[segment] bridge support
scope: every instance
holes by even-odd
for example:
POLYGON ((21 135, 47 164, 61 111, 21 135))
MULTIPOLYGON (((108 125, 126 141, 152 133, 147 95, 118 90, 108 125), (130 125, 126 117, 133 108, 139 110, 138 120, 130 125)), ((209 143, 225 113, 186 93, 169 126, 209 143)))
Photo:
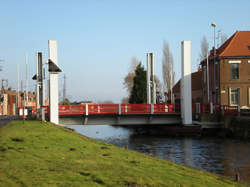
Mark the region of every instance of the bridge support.
POLYGON ((181 110, 182 124, 187 125, 191 125, 192 123, 192 102, 191 83, 191 42, 189 41, 182 41, 182 70, 181 89, 181 110))
POLYGON ((36 57, 36 64, 37 62, 36 71, 36 78, 34 75, 33 80, 36 80, 36 103, 37 115, 38 119, 40 116, 42 120, 45 120, 45 116, 44 109, 42 106, 44 105, 44 78, 43 65, 43 61, 42 52, 37 52, 36 57))
POLYGON ((147 104, 156 104, 156 90, 154 76, 154 57, 153 53, 147 53, 147 104))
POLYGON ((210 102, 210 114, 213 114, 213 104, 214 103, 210 102))
MULTIPOLYGON (((51 122, 58 125, 59 124, 58 109, 58 73, 52 72, 50 72, 50 76, 49 87, 50 87, 49 91, 50 109, 50 122, 51 122)), ((49 53, 49 59, 53 61, 56 65, 58 64, 57 47, 57 41, 55 40, 50 40, 48 41, 49 53)))

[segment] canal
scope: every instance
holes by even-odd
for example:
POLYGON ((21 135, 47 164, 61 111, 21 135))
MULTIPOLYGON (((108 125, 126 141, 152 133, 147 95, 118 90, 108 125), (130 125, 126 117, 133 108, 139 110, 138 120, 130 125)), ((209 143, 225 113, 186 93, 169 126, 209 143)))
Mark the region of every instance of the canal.
MULTIPOLYGON (((157 157, 170 160, 188 166, 199 169, 204 170, 234 178, 237 171, 240 175, 241 180, 250 181, 250 142, 246 141, 231 139, 208 137, 171 137, 162 135, 162 132, 159 132, 160 135, 155 134, 153 135, 138 133, 138 129, 104 125, 81 125, 77 126, 68 126, 74 129, 79 133, 94 139, 109 143, 123 147, 127 146, 130 149, 157 157)), ((158 130, 162 131, 162 129, 158 130)))

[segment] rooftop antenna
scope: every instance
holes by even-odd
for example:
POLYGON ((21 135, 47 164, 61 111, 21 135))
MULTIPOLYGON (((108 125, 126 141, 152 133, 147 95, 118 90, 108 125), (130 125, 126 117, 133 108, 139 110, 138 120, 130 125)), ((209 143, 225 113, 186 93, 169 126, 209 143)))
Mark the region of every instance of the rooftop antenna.
POLYGON ((216 36, 217 42, 217 48, 218 48, 220 47, 218 46, 222 44, 221 40, 222 32, 223 31, 219 30, 217 32, 217 38, 216 36))

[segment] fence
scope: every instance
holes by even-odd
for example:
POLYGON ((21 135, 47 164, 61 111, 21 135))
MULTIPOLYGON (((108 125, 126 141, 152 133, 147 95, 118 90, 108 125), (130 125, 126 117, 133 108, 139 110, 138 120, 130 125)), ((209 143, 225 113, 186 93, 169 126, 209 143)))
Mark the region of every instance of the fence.
POLYGON ((197 114, 204 113, 217 114, 219 113, 223 115, 238 115, 240 112, 240 107, 238 106, 236 106, 222 105, 210 103, 193 103, 192 106, 192 112, 195 113, 199 113, 197 114))

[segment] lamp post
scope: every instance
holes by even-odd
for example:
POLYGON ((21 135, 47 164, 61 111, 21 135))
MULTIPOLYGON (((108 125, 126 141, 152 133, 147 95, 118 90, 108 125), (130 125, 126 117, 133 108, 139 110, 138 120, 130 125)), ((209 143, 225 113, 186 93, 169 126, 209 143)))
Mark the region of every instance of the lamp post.
POLYGON ((206 58, 207 56, 207 76, 206 74, 207 78, 207 100, 209 104, 210 101, 209 88, 209 82, 210 84, 209 79, 209 65, 208 56, 208 52, 206 58))
POLYGON ((216 72, 216 65, 215 67, 216 63, 215 65, 216 61, 216 25, 217 24, 213 23, 211 25, 214 29, 214 55, 213 53, 214 61, 214 69, 213 76, 214 80, 213 83, 214 81, 213 86, 214 98, 214 102, 216 102, 216 78, 215 74, 216 76, 215 70, 216 72))

